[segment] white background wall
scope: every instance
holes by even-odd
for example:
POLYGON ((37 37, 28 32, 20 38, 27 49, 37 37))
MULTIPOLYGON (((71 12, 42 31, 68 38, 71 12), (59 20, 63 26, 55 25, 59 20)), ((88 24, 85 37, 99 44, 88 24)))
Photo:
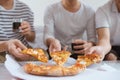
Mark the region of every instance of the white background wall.
MULTIPOLYGON (((34 12, 35 18, 35 25, 39 25, 43 26, 43 19, 44 11, 47 5, 48 5, 55 2, 59 1, 61 0, 20 0, 22 1, 28 5, 29 5, 33 12, 34 12)), ((96 9, 100 6, 107 2, 109 0, 82 0, 85 1, 90 4, 96 9)))

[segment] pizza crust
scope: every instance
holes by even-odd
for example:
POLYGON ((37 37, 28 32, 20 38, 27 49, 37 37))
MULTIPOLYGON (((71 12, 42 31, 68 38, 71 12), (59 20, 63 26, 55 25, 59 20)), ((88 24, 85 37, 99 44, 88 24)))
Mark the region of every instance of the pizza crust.
MULTIPOLYGON (((29 74, 43 76, 58 76, 56 77, 63 76, 71 76, 81 73, 79 72, 83 72, 86 68, 88 66, 101 61, 101 59, 100 55, 95 53, 91 54, 87 54, 83 56, 78 56, 78 57, 75 64, 74 64, 70 66, 63 66, 69 57, 71 53, 68 51, 58 51, 51 53, 51 55, 53 59, 53 61, 57 62, 56 63, 55 65, 45 64, 41 64, 39 65, 31 63, 28 63, 24 65, 24 71, 29 74)), ((22 53, 24 54, 28 54, 32 56, 33 56, 39 60, 43 62, 47 62, 48 60, 46 56, 42 50, 40 49, 26 49, 28 50, 23 50, 22 53)))

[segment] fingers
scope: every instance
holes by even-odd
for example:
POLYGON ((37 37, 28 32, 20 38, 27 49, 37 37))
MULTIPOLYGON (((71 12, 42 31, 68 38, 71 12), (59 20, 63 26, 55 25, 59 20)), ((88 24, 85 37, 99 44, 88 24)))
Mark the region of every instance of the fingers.
POLYGON ((49 53, 53 52, 52 47, 52 45, 50 45, 49 49, 49 53))
POLYGON ((79 39, 76 40, 75 39, 73 43, 79 44, 83 44, 88 43, 86 41, 79 39))
POLYGON ((26 21, 23 21, 21 24, 21 26, 28 25, 30 24, 26 21))
POLYGON ((91 43, 88 42, 83 40, 76 40, 74 41, 75 43, 74 47, 73 45, 74 51, 74 53, 79 54, 90 54, 95 50, 91 49, 89 52, 89 50, 92 46, 91 47, 91 43))
POLYGON ((50 52, 61 51, 61 49, 60 48, 53 45, 52 44, 49 48, 49 52, 52 53, 50 52))
POLYGON ((21 49, 19 48, 18 47, 15 51, 15 49, 11 49, 12 53, 11 51, 12 55, 21 60, 27 60, 31 58, 29 57, 31 56, 27 55, 21 53, 21 49))
POLYGON ((95 53, 95 50, 93 46, 92 48, 90 48, 87 52, 86 50, 86 54, 90 54, 95 53))
POLYGON ((17 40, 15 40, 15 45, 21 49, 27 49, 27 48, 23 43, 22 45, 21 41, 17 40))
POLYGON ((21 51, 23 49, 27 49, 27 48, 24 44, 20 43, 22 42, 16 39, 12 39, 14 40, 9 40, 8 43, 7 47, 8 45, 8 50, 10 54, 21 60, 27 60, 31 58, 29 55, 22 54, 21 51))
POLYGON ((76 54, 84 54, 84 50, 76 50, 78 51, 72 51, 76 54))
POLYGON ((9 42, 8 49, 9 53, 10 53, 17 58, 22 59, 20 60, 24 60, 28 58, 30 56, 22 54, 21 51, 23 49, 27 49, 27 47, 22 44, 19 40, 13 39, 15 40, 10 40, 9 42))
POLYGON ((49 50, 50 53, 57 51, 58 51, 56 46, 52 45, 50 45, 49 50))
POLYGON ((61 51, 61 45, 59 41, 58 40, 54 40, 50 45, 49 50, 50 53, 53 52, 57 51, 61 51))
POLYGON ((10 53, 17 58, 21 58, 20 59, 24 57, 24 55, 19 52, 20 50, 21 49, 17 49, 15 46, 11 46, 9 49, 9 53, 10 53))
POLYGON ((75 40, 73 46, 74 49, 77 50, 86 49, 88 47, 88 43, 86 41, 82 40, 75 40))
POLYGON ((86 47, 83 45, 76 45, 72 47, 75 49, 84 49, 86 47))
MULTIPOLYGON (((86 45, 87 44, 81 44, 83 45, 79 44, 76 44, 78 45, 74 45, 73 48, 73 52, 77 54, 84 54, 85 52, 88 48, 86 45)), ((86 43, 86 42, 85 41, 85 43, 86 43)))
POLYGON ((62 49, 65 51, 67 50, 68 46, 66 46, 62 49))
POLYGON ((100 55, 101 59, 101 62, 103 60, 105 55, 104 56, 104 51, 102 51, 102 50, 99 46, 95 46, 91 48, 86 52, 86 54, 90 54, 95 53, 100 55))
POLYGON ((31 28, 28 22, 24 21, 21 23, 20 30, 20 32, 24 35, 29 34, 31 32, 31 28))

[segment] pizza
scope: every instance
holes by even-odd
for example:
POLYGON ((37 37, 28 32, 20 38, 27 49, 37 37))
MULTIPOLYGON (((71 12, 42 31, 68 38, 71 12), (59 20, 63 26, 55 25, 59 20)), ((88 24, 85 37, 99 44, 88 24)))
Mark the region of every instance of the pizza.
POLYGON ((86 64, 84 65, 89 66, 90 65, 101 61, 101 58, 99 54, 93 53, 91 54, 87 54, 83 56, 78 56, 77 61, 78 62, 82 64, 86 64))
POLYGON ((48 62, 48 58, 44 52, 44 50, 42 49, 37 49, 39 48, 33 49, 30 48, 22 50, 22 52, 21 53, 29 55, 34 57, 40 61, 43 62, 47 63, 48 62))
POLYGON ((25 72, 29 74, 43 76, 57 76, 55 77, 62 76, 72 76, 77 74, 85 70, 85 65, 81 64, 77 64, 77 63, 73 65, 67 67, 56 65, 49 65, 41 64, 39 65, 31 63, 28 63, 23 66, 25 67, 23 67, 25 72))
MULTIPOLYGON (((73 65, 67 66, 62 65, 66 62, 69 57, 71 53, 68 51, 55 51, 57 52, 52 52, 51 55, 53 59, 57 64, 41 64, 39 65, 31 63, 26 63, 23 67, 24 71, 29 74, 41 76, 57 76, 55 77, 64 76, 71 76, 81 73, 79 72, 83 72, 86 68, 88 66, 95 63, 99 62, 101 59, 100 55, 95 53, 91 54, 87 54, 83 56, 78 56, 77 60, 76 61, 73 65)), ((32 54, 33 56, 37 56, 35 54, 36 52, 33 51, 33 48, 32 51, 31 50, 31 49, 29 49, 24 52, 31 55, 32 52, 32 54)), ((44 59, 46 58, 42 58, 39 60, 43 59, 43 63, 44 61, 45 63, 47 59, 47 57, 45 61, 44 59)), ((38 54, 38 52, 42 52, 41 50, 39 51, 38 49, 34 49, 38 51, 37 53, 38 54)))
POLYGON ((52 57, 53 61, 55 61, 57 65, 62 65, 67 61, 71 54, 69 51, 63 51, 65 50, 61 51, 57 51, 50 53, 51 57, 52 57))

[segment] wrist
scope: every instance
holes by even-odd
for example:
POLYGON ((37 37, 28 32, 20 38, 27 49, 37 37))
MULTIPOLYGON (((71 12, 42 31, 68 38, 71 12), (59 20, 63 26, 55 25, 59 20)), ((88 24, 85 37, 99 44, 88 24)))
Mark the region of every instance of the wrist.
POLYGON ((9 41, 5 41, 3 42, 4 48, 3 46, 4 50, 4 51, 8 51, 8 49, 9 41))
POLYGON ((28 36, 32 35, 32 32, 29 32, 23 35, 26 37, 28 37, 28 36))

